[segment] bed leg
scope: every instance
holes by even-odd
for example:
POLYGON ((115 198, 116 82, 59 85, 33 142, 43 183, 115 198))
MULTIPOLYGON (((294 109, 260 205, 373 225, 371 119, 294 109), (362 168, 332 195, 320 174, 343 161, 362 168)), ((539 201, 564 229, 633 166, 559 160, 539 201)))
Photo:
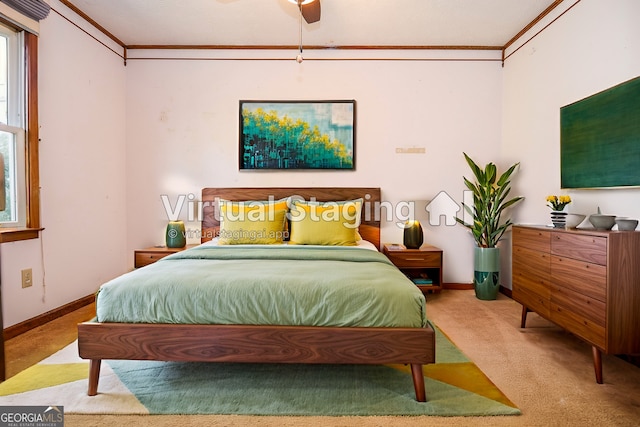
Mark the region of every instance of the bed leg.
POLYGON ((94 396, 97 394, 99 375, 100 375, 101 359, 90 359, 89 373, 88 396, 94 396))
POLYGON ((417 402, 426 402, 426 393, 425 389, 424 376, 422 368, 422 364, 411 364, 411 368, 414 386, 416 398, 417 402))

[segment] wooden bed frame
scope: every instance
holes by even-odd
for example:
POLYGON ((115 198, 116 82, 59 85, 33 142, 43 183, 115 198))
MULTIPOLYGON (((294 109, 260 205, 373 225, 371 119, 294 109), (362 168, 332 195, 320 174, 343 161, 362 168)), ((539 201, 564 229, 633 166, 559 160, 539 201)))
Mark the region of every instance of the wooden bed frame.
MULTIPOLYGON (((85 322, 78 325, 78 344, 80 358, 90 359, 88 395, 97 395, 101 360, 106 359, 219 362, 333 364, 410 364, 416 397, 419 402, 426 401, 422 364, 435 363, 435 334, 432 327, 416 328, 320 327, 286 326, 161 324, 136 324, 85 322)), ((206 188, 201 192, 205 208, 202 229, 202 242, 207 241, 216 235, 219 227, 216 198, 231 200, 265 200, 272 196, 277 199, 296 194, 308 200, 313 196, 319 201, 332 201, 364 198, 363 218, 360 234, 380 248, 380 222, 374 211, 380 205, 380 188, 206 188)))

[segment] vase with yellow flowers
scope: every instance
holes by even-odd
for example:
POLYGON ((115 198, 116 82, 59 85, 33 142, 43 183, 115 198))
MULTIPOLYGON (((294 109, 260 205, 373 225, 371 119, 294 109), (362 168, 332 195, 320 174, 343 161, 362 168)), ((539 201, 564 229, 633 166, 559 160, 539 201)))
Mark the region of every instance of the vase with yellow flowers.
POLYGON ((570 196, 566 195, 549 195, 546 199, 548 208, 549 206, 552 210, 551 215, 551 220, 554 228, 565 228, 566 222, 567 212, 564 212, 564 208, 571 202, 570 196))

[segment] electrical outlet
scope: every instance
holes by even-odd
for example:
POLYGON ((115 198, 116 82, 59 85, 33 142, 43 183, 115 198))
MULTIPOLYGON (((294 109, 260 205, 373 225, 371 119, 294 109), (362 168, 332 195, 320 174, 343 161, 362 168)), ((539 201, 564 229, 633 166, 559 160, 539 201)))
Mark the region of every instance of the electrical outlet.
POLYGON ((31 287, 33 283, 32 278, 32 270, 30 267, 29 269, 25 269, 21 271, 22 275, 22 288, 24 288, 31 287))

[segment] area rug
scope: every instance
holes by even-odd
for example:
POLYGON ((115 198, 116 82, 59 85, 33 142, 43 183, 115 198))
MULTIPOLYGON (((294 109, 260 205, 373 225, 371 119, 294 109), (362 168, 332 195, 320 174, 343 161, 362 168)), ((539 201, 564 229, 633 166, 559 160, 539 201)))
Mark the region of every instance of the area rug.
POLYGON ((97 396, 87 397, 88 362, 78 357, 77 343, 73 343, 45 360, 0 384, 0 405, 34 405, 63 406, 66 414, 214 414, 340 416, 410 415, 465 416, 518 415, 521 411, 436 327, 436 363, 424 366, 427 403, 416 402, 409 367, 401 365, 370 366, 366 365, 287 365, 220 363, 191 363, 140 361, 103 361, 97 396))

